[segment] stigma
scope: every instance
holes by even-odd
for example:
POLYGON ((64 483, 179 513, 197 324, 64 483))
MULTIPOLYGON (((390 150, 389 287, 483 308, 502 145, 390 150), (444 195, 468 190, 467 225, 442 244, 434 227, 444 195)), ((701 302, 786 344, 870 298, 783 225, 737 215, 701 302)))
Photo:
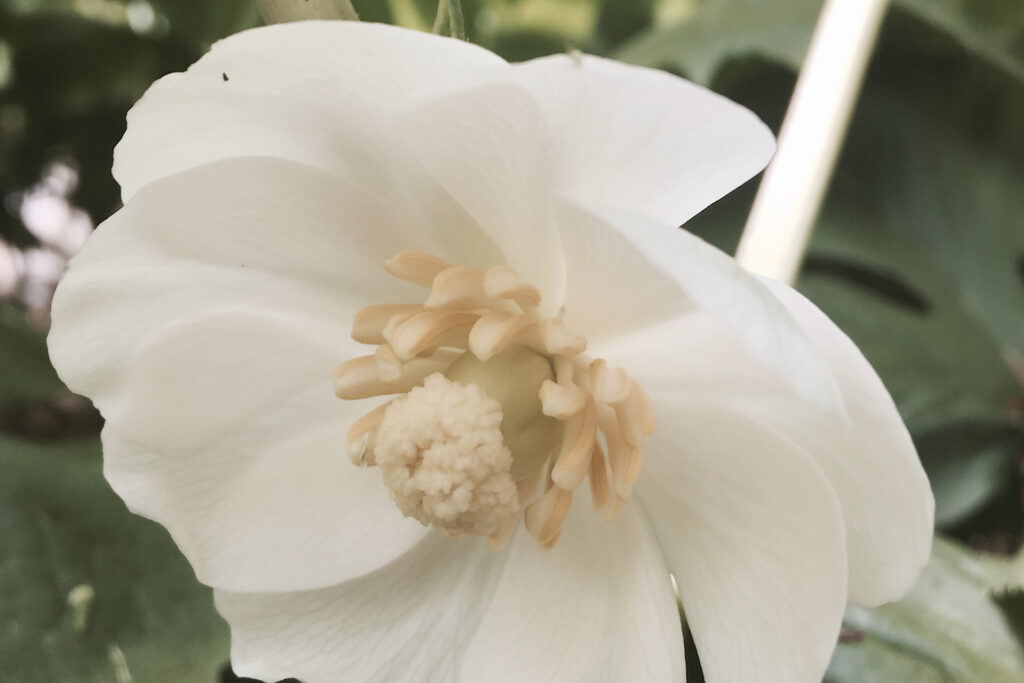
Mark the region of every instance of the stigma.
POLYGON ((520 520, 544 549, 556 545, 575 492, 586 478, 596 514, 612 520, 629 500, 642 464, 643 444, 654 428, 654 412, 645 390, 623 370, 586 355, 586 339, 565 329, 562 313, 548 318, 539 313, 541 294, 504 264, 487 269, 455 265, 423 252, 405 251, 384 263, 391 275, 430 288, 422 304, 372 304, 354 316, 352 338, 375 347, 374 353, 342 363, 335 371, 335 394, 344 399, 394 396, 349 426, 347 449, 356 465, 378 467, 390 496, 402 513, 451 536, 485 536, 493 549, 502 548, 520 520))

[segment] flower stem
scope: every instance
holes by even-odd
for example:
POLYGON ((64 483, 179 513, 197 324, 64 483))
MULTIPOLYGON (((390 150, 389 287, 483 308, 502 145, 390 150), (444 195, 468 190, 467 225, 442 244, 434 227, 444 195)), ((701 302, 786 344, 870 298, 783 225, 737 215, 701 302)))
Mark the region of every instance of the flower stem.
POLYGON ((886 6, 886 0, 827 0, 823 8, 780 133, 777 154, 765 173, 735 257, 747 269, 791 284, 795 279, 802 260, 847 127, 850 115, 886 6))
POLYGON ((358 20, 358 16, 350 0, 258 0, 259 9, 267 24, 282 23, 314 19, 333 20, 358 20))
POLYGON ((436 34, 442 34, 447 30, 448 35, 459 40, 466 40, 463 12, 461 6, 461 0, 439 0, 438 8, 432 31, 436 34))

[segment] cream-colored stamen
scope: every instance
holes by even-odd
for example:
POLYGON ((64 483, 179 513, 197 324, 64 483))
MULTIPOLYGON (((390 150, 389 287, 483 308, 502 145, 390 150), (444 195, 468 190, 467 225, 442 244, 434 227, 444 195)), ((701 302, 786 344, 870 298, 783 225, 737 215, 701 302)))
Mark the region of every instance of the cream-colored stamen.
POLYGON ((401 279, 425 286, 430 287, 435 277, 446 268, 453 267, 450 263, 427 253, 411 250, 407 250, 400 253, 385 262, 385 268, 391 274, 401 279))
POLYGON ((595 512, 604 519, 614 519, 630 497, 642 463, 642 444, 654 429, 654 411, 647 393, 625 371, 584 355, 588 341, 566 329, 561 312, 552 318, 539 315, 540 293, 506 265, 483 268, 458 266, 423 252, 405 251, 386 261, 386 269, 395 276, 431 289, 423 304, 381 304, 369 306, 354 316, 353 339, 378 346, 373 354, 341 364, 335 372, 336 393, 346 400, 406 393, 356 421, 349 430, 348 447, 354 463, 379 466, 394 501, 404 513, 449 534, 485 536, 494 550, 507 543, 519 517, 543 549, 556 544, 577 487, 588 478, 595 512), (534 492, 543 477, 545 490, 538 498, 534 492))

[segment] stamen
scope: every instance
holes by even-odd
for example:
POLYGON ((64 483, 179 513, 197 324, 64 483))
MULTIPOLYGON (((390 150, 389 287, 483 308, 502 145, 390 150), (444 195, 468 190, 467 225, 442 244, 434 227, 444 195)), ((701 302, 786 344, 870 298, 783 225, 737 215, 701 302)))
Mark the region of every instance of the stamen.
POLYGON ((468 341, 469 330, 480 317, 477 313, 424 311, 413 314, 395 326, 389 337, 389 343, 399 358, 405 361, 433 347, 444 345, 455 345, 464 346, 468 341))
POLYGON ((376 350, 374 354, 378 375, 381 380, 388 384, 392 384, 401 378, 402 368, 402 362, 394 351, 393 348, 386 344, 381 344, 376 350))
POLYGON ((631 496, 642 462, 642 444, 654 429, 654 411, 648 395, 625 371, 584 355, 588 341, 566 329, 562 313, 546 318, 539 313, 541 294, 506 265, 483 268, 456 266, 423 252, 403 251, 385 264, 394 276, 431 288, 424 304, 388 304, 369 306, 355 314, 352 338, 376 346, 374 354, 344 362, 335 370, 335 391, 341 398, 354 399, 410 392, 358 419, 347 436, 349 455, 358 464, 379 466, 393 499, 403 512, 452 535, 485 535, 490 548, 498 549, 507 543, 520 516, 541 547, 548 550, 557 542, 577 487, 588 477, 595 512, 604 519, 614 519, 631 496), (544 491, 534 500, 541 476, 545 479, 544 491))
POLYGON ((562 489, 556 485, 548 489, 542 497, 527 506, 524 515, 524 523, 527 529, 537 540, 540 545, 546 550, 554 546, 558 539, 562 525, 572 502, 572 492, 562 489))
POLYGON ((639 472, 642 451, 628 443, 624 436, 623 426, 612 409, 602 405, 598 407, 597 414, 598 423, 605 438, 608 450, 609 463, 612 473, 614 487, 619 497, 628 502, 632 495, 632 486, 639 472))
POLYGON ((524 315, 516 315, 504 312, 494 312, 483 315, 473 326, 468 339, 469 350, 480 360, 489 360, 508 347, 511 343, 525 338, 530 331, 537 328, 536 320, 530 316, 524 315))
POLYGON ((439 352, 430 357, 414 359, 402 365, 399 378, 392 382, 387 382, 380 378, 377 355, 359 357, 343 363, 336 368, 334 375, 335 393, 340 398, 352 400, 390 394, 404 393, 417 386, 429 375, 446 369, 453 361, 456 355, 450 352, 439 352))
POLYGON ((356 313, 353 320, 352 338, 359 343, 370 344, 382 344, 386 342, 383 332, 386 326, 395 315, 402 314, 410 315, 415 312, 423 310, 422 306, 418 305, 396 304, 384 304, 365 307, 356 313))
POLYGON ((413 250, 405 250, 385 262, 385 268, 392 276, 427 287, 431 286, 434 279, 440 272, 453 265, 433 255, 413 250))
POLYGON ((590 466, 589 479, 591 488, 592 500, 595 511, 599 516, 608 521, 614 520, 618 515, 621 509, 621 499, 611 489, 609 485, 609 478, 604 454, 599 443, 595 442, 594 451, 590 460, 590 466))
POLYGON ((595 444, 597 423, 595 402, 592 398, 587 397, 583 411, 573 416, 566 422, 561 447, 550 476, 557 486, 571 491, 578 486, 588 473, 589 461, 595 444))
POLYGON ((644 440, 654 431, 654 413, 649 398, 636 382, 630 378, 629 383, 630 389, 623 401, 611 404, 614 409, 625 440, 633 447, 640 448, 644 440))
POLYGON ((507 266, 494 266, 486 271, 483 284, 485 293, 491 298, 511 300, 526 311, 537 307, 542 299, 538 290, 531 285, 524 283, 516 272, 507 266))
POLYGON ((566 420, 584 410, 587 405, 588 394, 573 384, 561 384, 548 380, 542 384, 539 396, 544 414, 562 420, 566 420))
POLYGON ((591 362, 589 366, 589 374, 591 387, 596 400, 607 404, 617 404, 625 400, 631 388, 629 376, 619 368, 610 368, 605 360, 599 358, 591 362))
POLYGON ((561 319, 553 318, 543 322, 540 327, 541 337, 544 349, 547 353, 558 356, 575 356, 586 350, 587 342, 585 338, 569 334, 565 329, 561 319))
POLYGON ((471 309, 487 305, 488 299, 484 289, 484 270, 472 267, 453 266, 442 271, 434 278, 431 288, 431 292, 425 303, 426 307, 432 309, 471 309))

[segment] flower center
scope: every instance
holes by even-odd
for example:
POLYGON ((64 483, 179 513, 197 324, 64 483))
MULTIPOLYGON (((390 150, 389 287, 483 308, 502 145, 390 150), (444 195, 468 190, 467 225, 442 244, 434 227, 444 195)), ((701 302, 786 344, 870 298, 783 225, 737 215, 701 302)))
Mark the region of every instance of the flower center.
POLYGON ((522 510, 525 526, 545 549, 556 544, 576 487, 588 478, 596 512, 606 519, 615 519, 623 502, 628 502, 641 465, 643 440, 654 430, 654 412, 646 392, 622 370, 585 355, 586 339, 568 333, 560 315, 546 318, 539 313, 540 293, 505 265, 486 269, 456 266, 423 252, 405 251, 385 263, 391 275, 431 288, 423 305, 381 304, 367 307, 355 314, 352 337, 357 341, 377 346, 374 353, 342 363, 335 371, 335 393, 344 400, 399 394, 355 422, 348 431, 349 455, 357 465, 378 466, 392 498, 403 513, 448 534, 486 536, 492 549, 502 547, 511 534, 522 510))

